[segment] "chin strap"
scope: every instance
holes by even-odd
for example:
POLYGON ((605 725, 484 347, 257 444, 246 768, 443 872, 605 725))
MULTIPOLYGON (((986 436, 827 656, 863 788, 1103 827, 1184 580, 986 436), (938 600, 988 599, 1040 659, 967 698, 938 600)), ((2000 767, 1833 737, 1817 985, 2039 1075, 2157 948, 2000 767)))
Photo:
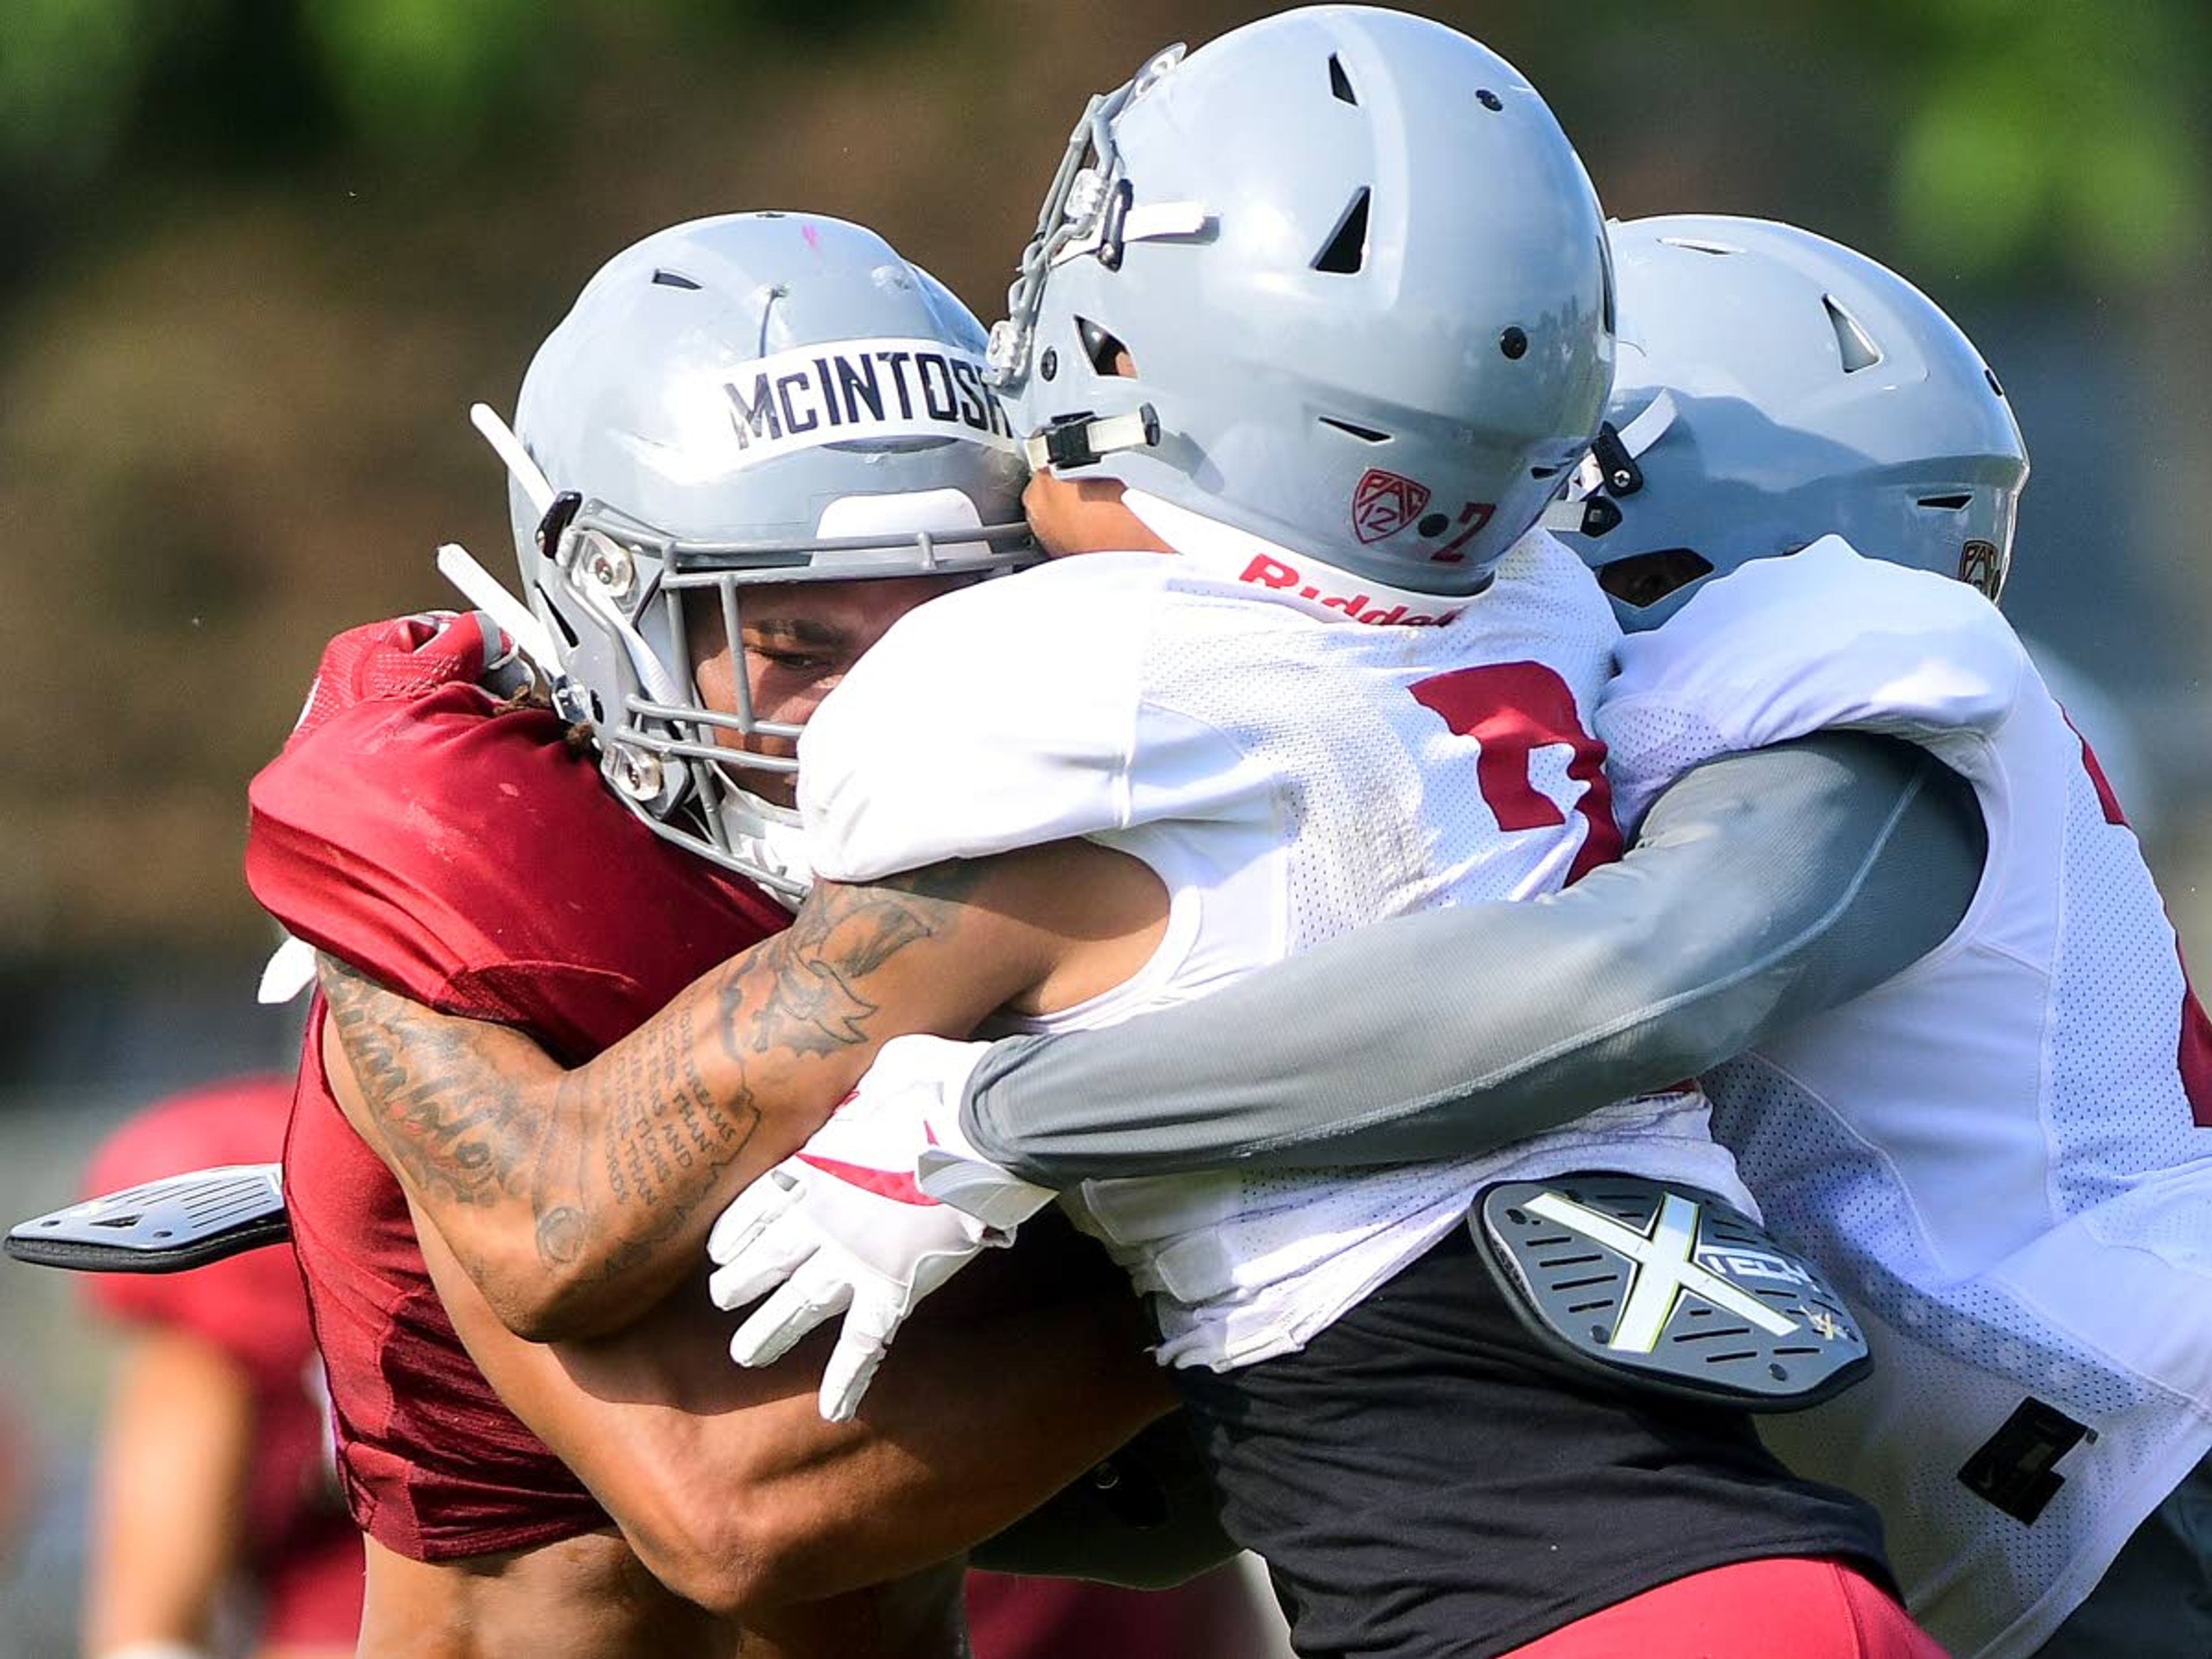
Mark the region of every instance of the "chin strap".
POLYGON ((490 445, 539 515, 544 514, 555 501, 556 491, 510 426, 489 405, 481 402, 471 404, 469 412, 471 422, 490 445))
MULTIPOLYGON (((551 635, 525 602, 515 597, 459 544, 448 542, 437 548, 434 564, 441 574, 477 608, 487 613, 552 686, 562 680, 562 662, 551 635)), ((469 410, 471 422, 489 443, 542 519, 554 507, 557 495, 509 425, 489 405, 477 402, 469 410)))
POLYGON ((1603 536, 1619 525, 1622 517, 1620 508, 1605 495, 1594 495, 1585 499, 1570 495, 1553 502, 1538 519, 1538 527, 1552 533, 1592 537, 1603 536))
POLYGON ((1082 256, 1095 256, 1109 270, 1119 270, 1128 243, 1204 235, 1218 221, 1204 202, 1188 200, 1137 204, 1130 181, 1122 178, 1109 191, 1098 173, 1088 169, 1077 176, 1066 211, 1071 221, 1093 222, 1092 230, 1065 244, 1050 260, 1054 266, 1082 256))
POLYGON ((1057 417, 1023 443, 1023 453, 1032 471, 1068 469, 1094 465, 1109 453, 1159 445, 1162 430, 1154 406, 1147 402, 1134 411, 1101 418, 1087 411, 1057 417))
POLYGON ((318 972, 316 951, 305 941, 287 933, 264 964, 257 987, 256 1001, 262 1006, 280 1006, 292 1001, 315 984, 318 972))
POLYGON ((477 608, 488 614, 522 653, 550 677, 558 677, 561 666, 550 635, 528 608, 458 543, 445 543, 438 548, 434 563, 440 574, 477 608))
POLYGON ((1560 499, 1547 508, 1538 522, 1547 531, 1593 537, 1606 534, 1619 525, 1623 515, 1617 501, 1640 491, 1645 481, 1638 460, 1672 425, 1678 411, 1670 393, 1662 389, 1635 417, 1620 428, 1604 422, 1589 453, 1577 466, 1560 499))

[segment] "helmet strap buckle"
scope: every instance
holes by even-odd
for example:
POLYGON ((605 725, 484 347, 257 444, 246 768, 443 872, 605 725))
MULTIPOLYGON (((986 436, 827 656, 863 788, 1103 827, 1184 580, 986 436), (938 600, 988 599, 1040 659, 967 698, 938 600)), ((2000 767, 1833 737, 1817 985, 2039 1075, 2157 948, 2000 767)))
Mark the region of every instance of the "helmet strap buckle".
POLYGON ((1158 447, 1162 431, 1154 406, 1147 402, 1134 411, 1102 418, 1087 410, 1056 417, 1024 443, 1024 453, 1032 469, 1064 470, 1093 465, 1109 454, 1131 449, 1158 447))
POLYGON ((580 492, 567 489, 557 494, 542 515, 536 534, 540 554, 549 561, 556 560, 562 539, 583 505, 583 498, 580 492))
POLYGON ((1622 439, 1621 434, 1610 421, 1601 422, 1591 451, 1606 492, 1617 498, 1634 495, 1644 487, 1644 476, 1637 460, 1622 439))
POLYGON ((1554 534, 1571 534, 1591 538, 1601 537, 1619 526, 1623 519, 1622 509, 1609 497, 1602 494, 1579 498, 1570 496, 1553 502, 1539 519, 1540 527, 1554 534))
POLYGON ((1115 183, 1105 202, 1098 238, 1097 262, 1108 270, 1118 270, 1122 264, 1126 246, 1127 222, 1134 196, 1133 184, 1126 175, 1115 183))

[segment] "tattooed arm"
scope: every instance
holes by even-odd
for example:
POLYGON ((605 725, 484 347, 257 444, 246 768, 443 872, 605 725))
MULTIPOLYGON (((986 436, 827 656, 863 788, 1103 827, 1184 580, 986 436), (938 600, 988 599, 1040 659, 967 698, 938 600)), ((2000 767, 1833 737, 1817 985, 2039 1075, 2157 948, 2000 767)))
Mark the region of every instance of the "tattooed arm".
MULTIPOLYGON (((583 1479, 655 1577, 683 1597, 751 1624, 766 1609, 831 1595, 953 1557, 1000 1530, 1105 1457, 1173 1402, 1163 1374, 1144 1352, 1150 1331, 1123 1274, 1072 1231, 1045 1224, 950 1287, 851 1423, 824 1423, 815 1404, 823 1344, 818 1340, 766 1370, 743 1370, 727 1362, 727 1321, 693 1285, 615 1337, 544 1346, 521 1341, 500 1326, 424 1220, 417 1219, 426 1261, 464 1344, 504 1401, 583 1479)), ((1150 1547, 1153 1528, 1108 1530, 1122 1559, 1150 1547)))
POLYGON ((867 886, 820 884, 788 930, 708 972, 646 1024, 577 1071, 567 1072, 520 1032, 434 1013, 326 959, 325 1066, 345 1114, 439 1230, 464 1270, 509 1330, 533 1341, 600 1334, 626 1325, 696 1268, 714 1215, 747 1182, 797 1149, 862 1074, 883 1040, 912 1031, 960 1036, 1001 1005, 1069 1000, 1115 981, 1150 951, 1166 908, 1158 881, 1133 860, 1086 842, 1071 842, 933 867, 867 886))

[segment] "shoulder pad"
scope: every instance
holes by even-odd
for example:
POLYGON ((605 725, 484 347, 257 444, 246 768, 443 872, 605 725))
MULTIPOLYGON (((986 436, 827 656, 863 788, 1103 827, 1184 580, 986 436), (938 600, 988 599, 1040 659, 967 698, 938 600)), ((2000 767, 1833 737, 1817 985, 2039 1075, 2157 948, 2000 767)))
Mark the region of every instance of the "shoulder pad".
POLYGON ((1632 823, 1656 790, 1702 761, 1832 729, 1866 729, 1946 751, 1992 735, 2013 713, 2027 680, 2027 658, 2021 642, 1992 604, 1963 582, 1863 556, 1832 536, 1791 556, 1755 561, 1705 587, 1660 629, 1626 637, 1619 649, 1620 672, 1607 690, 1598 716, 1599 733, 1612 752, 1623 822, 1632 823))

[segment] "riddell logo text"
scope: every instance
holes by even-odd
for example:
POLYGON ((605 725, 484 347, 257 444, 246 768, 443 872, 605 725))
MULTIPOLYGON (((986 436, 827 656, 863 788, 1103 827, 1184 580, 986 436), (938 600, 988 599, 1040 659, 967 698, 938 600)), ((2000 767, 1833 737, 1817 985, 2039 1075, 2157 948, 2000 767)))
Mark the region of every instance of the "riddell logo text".
POLYGON ((1402 603, 1370 609, 1372 597, 1365 592, 1324 595, 1317 586, 1304 583, 1302 573, 1297 568, 1265 556, 1256 556, 1241 572, 1239 580, 1272 589, 1296 591, 1302 599, 1318 601, 1323 608, 1340 611, 1360 623, 1376 625, 1441 626, 1453 623, 1462 613, 1456 609, 1434 613, 1412 612, 1408 605, 1402 603))

